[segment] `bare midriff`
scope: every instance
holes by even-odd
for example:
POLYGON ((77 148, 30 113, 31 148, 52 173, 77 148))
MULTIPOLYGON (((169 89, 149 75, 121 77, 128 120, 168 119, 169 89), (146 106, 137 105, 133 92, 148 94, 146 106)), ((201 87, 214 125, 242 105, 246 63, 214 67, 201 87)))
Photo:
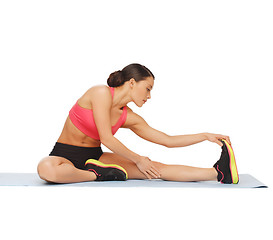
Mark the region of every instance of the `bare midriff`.
POLYGON ((86 147, 99 147, 101 146, 101 142, 100 140, 96 140, 92 138, 89 137, 76 128, 68 116, 67 118, 61 134, 58 140, 57 141, 61 143, 66 144, 77 146, 86 147))

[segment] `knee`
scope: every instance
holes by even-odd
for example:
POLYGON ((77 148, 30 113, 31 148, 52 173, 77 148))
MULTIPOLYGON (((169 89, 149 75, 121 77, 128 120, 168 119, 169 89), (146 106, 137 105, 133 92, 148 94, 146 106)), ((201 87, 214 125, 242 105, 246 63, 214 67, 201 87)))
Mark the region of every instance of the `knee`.
POLYGON ((40 178, 46 181, 51 182, 55 182, 56 180, 56 173, 54 165, 48 160, 47 159, 43 159, 38 165, 37 167, 37 171, 40 178))
POLYGON ((168 165, 159 162, 152 161, 154 165, 159 172, 161 176, 162 176, 163 172, 164 174, 164 170, 167 166, 168 165))

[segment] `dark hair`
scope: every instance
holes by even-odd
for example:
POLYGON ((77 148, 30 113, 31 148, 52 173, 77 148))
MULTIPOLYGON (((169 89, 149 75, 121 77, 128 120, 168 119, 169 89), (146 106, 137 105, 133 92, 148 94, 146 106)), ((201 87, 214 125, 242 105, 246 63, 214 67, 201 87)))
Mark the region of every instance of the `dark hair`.
POLYGON ((134 78, 136 82, 138 82, 144 80, 148 77, 154 77, 153 73, 147 68, 144 66, 143 65, 134 63, 135 64, 131 64, 123 68, 122 70, 116 71, 110 74, 108 80, 107 79, 107 84, 111 87, 117 87, 122 86, 125 82, 131 80, 129 79, 134 78))

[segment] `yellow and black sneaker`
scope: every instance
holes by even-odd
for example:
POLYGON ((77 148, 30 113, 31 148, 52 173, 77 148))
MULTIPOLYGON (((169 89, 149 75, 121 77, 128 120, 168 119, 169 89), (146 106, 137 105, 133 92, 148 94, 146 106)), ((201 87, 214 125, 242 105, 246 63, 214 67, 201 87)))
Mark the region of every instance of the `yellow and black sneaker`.
POLYGON ((96 181, 124 181, 128 179, 128 175, 125 169, 118 165, 112 164, 105 164, 97 160, 93 159, 90 159, 85 162, 85 166, 86 170, 91 171, 95 173, 97 177, 96 181))
POLYGON ((239 181, 238 171, 237 168, 234 153, 232 148, 228 143, 226 140, 222 139, 221 141, 223 144, 222 148, 222 152, 219 160, 215 163, 213 167, 215 168, 218 173, 218 174, 217 178, 219 182, 227 184, 237 184, 239 181))

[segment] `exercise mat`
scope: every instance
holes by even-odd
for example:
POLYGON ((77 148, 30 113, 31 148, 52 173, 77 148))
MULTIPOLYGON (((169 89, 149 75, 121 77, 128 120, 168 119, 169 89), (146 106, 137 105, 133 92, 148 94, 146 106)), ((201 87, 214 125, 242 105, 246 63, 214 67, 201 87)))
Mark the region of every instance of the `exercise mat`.
POLYGON ((185 182, 164 181, 159 179, 147 180, 138 180, 116 181, 112 181, 96 182, 98 181, 76 183, 62 184, 48 183, 40 179, 37 173, 0 173, 0 186, 28 186, 51 187, 122 187, 141 187, 164 188, 267 188, 267 186, 252 176, 248 174, 240 174, 238 179, 240 179, 238 184, 222 184, 218 182, 214 181, 185 182))

